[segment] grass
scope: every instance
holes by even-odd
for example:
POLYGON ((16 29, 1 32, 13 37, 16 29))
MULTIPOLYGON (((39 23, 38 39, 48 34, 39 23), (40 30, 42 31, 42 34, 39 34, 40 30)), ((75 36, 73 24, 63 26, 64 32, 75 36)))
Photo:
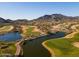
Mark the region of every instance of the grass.
POLYGON ((53 54, 54 51, 54 54, 56 56, 58 56, 67 57, 65 56, 70 57, 74 57, 79 56, 79 48, 73 46, 72 43, 73 42, 79 41, 79 34, 78 32, 75 36, 74 34, 74 37, 69 39, 68 38, 64 38, 52 39, 45 41, 45 43, 43 42, 45 46, 46 44, 46 48, 50 48, 51 52, 52 50, 53 52, 50 53, 53 54))
POLYGON ((25 35, 28 36, 39 36, 40 34, 40 32, 33 32, 34 28, 34 27, 29 26, 27 30, 26 31, 25 35))
POLYGON ((0 56, 4 56, 9 55, 14 56, 15 52, 16 52, 16 48, 14 44, 15 43, 10 42, 12 43, 8 42, 10 43, 6 42, 0 42, 0 56))
POLYGON ((34 27, 30 27, 30 25, 27 30, 28 31, 26 32, 31 34, 32 30, 33 32, 34 27))
POLYGON ((75 34, 73 38, 69 38, 68 40, 72 42, 79 42, 79 33, 75 34))
MULTIPOLYGON (((9 55, 14 56, 15 52, 16 52, 16 48, 13 42, 10 42, 0 41, 0 56, 4 56, 9 55)), ((0 29, 0 34, 3 34, 8 32, 12 30, 13 28, 13 26, 11 25, 7 25, 5 26, 1 26, 0 29)))
POLYGON ((7 25, 9 26, 4 26, 0 28, 0 34, 2 34, 10 31, 14 28, 11 28, 14 26, 11 25, 7 25))

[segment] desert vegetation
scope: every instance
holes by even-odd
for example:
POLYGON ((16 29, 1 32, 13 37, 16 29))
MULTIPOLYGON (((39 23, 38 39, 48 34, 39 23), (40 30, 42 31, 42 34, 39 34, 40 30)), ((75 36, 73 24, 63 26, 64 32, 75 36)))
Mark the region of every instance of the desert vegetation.
MULTIPOLYGON (((0 23, 0 35, 3 35, 7 33, 12 33, 10 32, 17 33, 17 32, 23 37, 20 39, 23 39, 23 43, 27 44, 24 47, 21 43, 21 46, 17 43, 21 41, 21 40, 12 41, 15 43, 10 42, 12 43, 9 43, 9 41, 6 43, 2 42, 4 43, 0 43, 0 54, 2 57, 4 53, 5 54, 9 53, 9 55, 14 56, 15 52, 17 54, 15 51, 17 50, 18 51, 17 47, 22 48, 22 47, 25 48, 24 50, 26 53, 26 48, 30 47, 28 48, 32 48, 36 49, 32 51, 36 51, 38 48, 39 54, 38 53, 37 51, 37 55, 42 54, 40 55, 43 56, 41 55, 46 56, 49 54, 44 55, 39 52, 41 51, 41 48, 45 53, 49 53, 45 51, 49 50, 49 51, 51 54, 51 56, 79 56, 78 52, 79 50, 78 41, 79 43, 79 17, 73 17, 67 16, 60 14, 54 14, 50 15, 46 15, 39 17, 39 18, 28 21, 27 19, 23 19, 13 20, 15 21, 9 20, 11 19, 6 20, 2 18, 0 18, 1 22, 0 23), (62 35, 63 34, 57 34, 59 33, 57 32, 66 33, 62 35), (48 49, 46 50, 44 51, 43 49, 48 49), (66 34, 67 36, 64 35, 66 34), (33 40, 34 38, 34 42, 33 40), (33 42, 35 43, 32 43, 33 42)), ((32 49, 27 49, 27 50, 31 50, 32 49)), ((17 37, 19 37, 18 35, 17 37)), ((9 38, 8 36, 7 38, 9 38)), ((26 54, 25 52, 24 54, 26 54)), ((33 56, 33 53, 32 54, 33 56)))

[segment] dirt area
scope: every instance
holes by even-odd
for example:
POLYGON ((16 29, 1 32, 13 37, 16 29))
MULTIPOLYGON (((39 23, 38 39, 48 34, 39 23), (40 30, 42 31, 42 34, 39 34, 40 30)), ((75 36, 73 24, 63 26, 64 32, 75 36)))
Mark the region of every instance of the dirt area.
POLYGON ((22 51, 21 43, 25 40, 23 39, 21 39, 21 41, 15 43, 16 49, 16 51, 15 56, 19 56, 21 51, 22 51))
POLYGON ((79 42, 73 42, 72 45, 78 48, 79 48, 79 42))
POLYGON ((70 38, 74 37, 75 34, 79 32, 79 29, 75 28, 79 26, 79 25, 74 25, 70 28, 74 29, 74 32, 64 37, 66 38, 70 38))
MULTIPOLYGON (((26 36, 22 34, 28 32, 26 31, 29 27, 28 26, 24 25, 23 25, 21 26, 22 30, 23 33, 21 34, 24 38, 26 36)), ((33 31, 31 32, 40 32, 42 34, 46 34, 44 33, 39 29, 35 26, 30 26, 30 27, 34 27, 33 31)))
POLYGON ((79 32, 74 32, 64 37, 65 38, 70 38, 74 37, 75 34, 79 32))

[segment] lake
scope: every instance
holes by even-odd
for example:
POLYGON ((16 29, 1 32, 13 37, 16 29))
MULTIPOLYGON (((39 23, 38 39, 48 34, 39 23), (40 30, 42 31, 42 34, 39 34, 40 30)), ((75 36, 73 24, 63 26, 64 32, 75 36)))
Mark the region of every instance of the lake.
POLYGON ((13 41, 20 40, 22 38, 19 32, 12 32, 8 33, 0 35, 0 41, 13 41))
POLYGON ((51 34, 43 36, 33 39, 27 40, 25 41, 23 47, 22 45, 23 49, 23 56, 26 57, 47 57, 51 56, 48 50, 47 50, 42 46, 42 42, 43 42, 49 39, 56 38, 64 37, 66 34, 63 32, 58 32, 55 34, 51 34))
MULTIPOLYGON (((24 41, 24 43, 22 47, 23 49, 23 56, 26 57, 49 57, 50 55, 49 51, 44 48, 41 44, 43 42, 49 39, 55 38, 64 37, 66 34, 63 32, 58 32, 55 34, 51 34, 39 37, 37 37, 37 38, 24 41)), ((13 41, 16 41, 21 39, 22 38, 19 32, 12 32, 8 33, 5 34, 1 35, 0 36, 0 41, 11 41, 9 42, 13 41)))

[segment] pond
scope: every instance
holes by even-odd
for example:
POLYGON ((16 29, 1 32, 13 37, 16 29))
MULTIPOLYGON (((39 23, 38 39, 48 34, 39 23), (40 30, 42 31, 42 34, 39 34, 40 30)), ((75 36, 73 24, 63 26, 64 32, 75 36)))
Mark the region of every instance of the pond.
POLYGON ((42 42, 43 42, 49 39, 56 38, 58 38, 63 37, 67 34, 63 32, 58 32, 54 34, 51 34, 43 36, 33 39, 32 39, 25 41, 23 47, 22 45, 23 49, 23 56, 26 57, 47 57, 51 56, 48 50, 47 50, 42 46, 42 42))
POLYGON ((0 35, 0 41, 13 41, 20 40, 22 38, 19 32, 12 32, 8 33, 0 35))

